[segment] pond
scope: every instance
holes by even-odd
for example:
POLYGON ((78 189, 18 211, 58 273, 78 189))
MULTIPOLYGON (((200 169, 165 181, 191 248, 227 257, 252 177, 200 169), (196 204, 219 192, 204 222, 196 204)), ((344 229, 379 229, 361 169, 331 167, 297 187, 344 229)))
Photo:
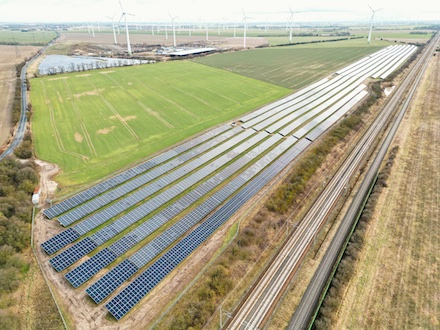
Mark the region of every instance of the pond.
POLYGON ((40 62, 38 69, 40 75, 50 75, 67 72, 77 72, 98 69, 115 67, 154 63, 156 61, 134 59, 112 58, 102 57, 80 56, 52 55, 48 55, 40 62))

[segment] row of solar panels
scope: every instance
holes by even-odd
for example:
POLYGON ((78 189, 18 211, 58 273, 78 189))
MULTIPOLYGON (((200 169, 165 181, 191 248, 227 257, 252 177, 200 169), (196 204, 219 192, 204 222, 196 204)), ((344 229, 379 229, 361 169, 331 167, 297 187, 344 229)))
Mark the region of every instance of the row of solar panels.
POLYGON ((123 183, 144 172, 157 165, 162 163, 199 144, 225 131, 230 129, 230 125, 224 125, 209 131, 198 138, 190 140, 151 159, 130 169, 110 178, 63 201, 43 211, 43 213, 50 219, 63 213, 97 196, 106 191, 123 183))
MULTIPOLYGON (((98 303, 103 300, 121 284, 132 276, 134 272, 146 265, 150 261, 159 253, 169 246, 177 237, 171 238, 165 232, 154 241, 148 244, 136 253, 125 262, 117 266, 85 291, 98 303), (170 240, 169 242, 155 243, 162 238, 170 240), (135 264, 136 270, 131 266, 135 264)), ((171 228, 167 231, 174 231, 180 224, 186 229, 184 233, 201 220, 224 201, 234 193, 260 171, 289 146, 297 140, 292 138, 275 149, 242 174, 244 175, 237 177, 196 209, 187 215, 171 228)), ((273 139, 278 139, 274 136, 273 139)))
POLYGON ((362 90, 341 108, 325 120, 318 125, 306 135, 306 138, 311 141, 314 141, 324 132, 339 120, 351 109, 365 97, 369 92, 362 90))

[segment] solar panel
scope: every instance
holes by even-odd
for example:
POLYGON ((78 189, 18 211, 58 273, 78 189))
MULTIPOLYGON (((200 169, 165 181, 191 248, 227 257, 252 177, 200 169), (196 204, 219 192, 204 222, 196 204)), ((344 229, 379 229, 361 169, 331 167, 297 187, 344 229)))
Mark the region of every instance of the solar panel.
POLYGON ((323 106, 317 108, 316 114, 318 111, 321 114, 319 114, 306 124, 299 129, 292 133, 296 138, 300 138, 307 134, 309 131, 330 116, 345 104, 349 101, 362 90, 367 86, 362 84, 357 87, 344 96, 343 96, 351 87, 344 91, 339 93, 329 100, 323 104, 323 106), (334 104, 328 108, 327 106, 328 104, 334 104), (327 110, 320 112, 320 111, 325 109, 327 110))
POLYGON ((46 253, 51 254, 55 253, 63 247, 73 242, 79 238, 80 236, 74 229, 70 228, 65 230, 53 237, 47 241, 41 244, 41 246, 46 253))
POLYGON ((108 273, 101 278, 91 286, 85 290, 86 292, 97 304, 103 301, 106 297, 123 283, 125 278, 129 278, 139 270, 133 263, 126 259, 112 270, 112 272, 108 273))
POLYGON ((49 260, 49 261, 56 271, 60 272, 68 267, 85 255, 90 252, 97 247, 96 243, 91 240, 91 239, 87 237, 82 240, 78 242, 53 258, 49 260))
MULTIPOLYGON (((287 107, 291 105, 291 101, 308 92, 312 90, 316 89, 321 85, 327 82, 329 79, 325 78, 304 88, 299 91, 280 100, 272 103, 259 109, 248 114, 240 119, 241 122, 247 122, 252 119, 273 109, 278 108, 283 108, 287 107)), ((257 120, 254 124, 258 122, 262 120, 257 120)))
POLYGON ((362 90, 340 109, 316 127, 312 131, 308 133, 306 137, 311 141, 315 140, 325 131, 330 127, 343 116, 348 111, 355 105, 363 98, 369 93, 366 91, 362 90))
POLYGON ((116 259, 117 255, 107 248, 102 250, 95 255, 91 258, 86 261, 66 274, 65 277, 73 287, 77 288, 84 283, 93 276, 116 259))

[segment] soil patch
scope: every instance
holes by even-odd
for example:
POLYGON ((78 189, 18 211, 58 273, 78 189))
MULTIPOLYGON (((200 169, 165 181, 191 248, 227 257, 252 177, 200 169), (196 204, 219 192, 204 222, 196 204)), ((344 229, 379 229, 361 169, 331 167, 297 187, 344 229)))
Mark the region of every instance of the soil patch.
POLYGON ((79 98, 83 96, 93 96, 97 95, 105 90, 104 88, 99 88, 101 89, 98 89, 81 93, 75 94, 72 95, 76 98, 79 98))
POLYGON ((74 137, 76 142, 81 143, 83 140, 83 138, 81 134, 77 132, 75 132, 74 137))
POLYGON ((105 135, 113 131, 116 127, 117 126, 110 126, 112 127, 100 129, 96 131, 97 134, 101 134, 105 135))

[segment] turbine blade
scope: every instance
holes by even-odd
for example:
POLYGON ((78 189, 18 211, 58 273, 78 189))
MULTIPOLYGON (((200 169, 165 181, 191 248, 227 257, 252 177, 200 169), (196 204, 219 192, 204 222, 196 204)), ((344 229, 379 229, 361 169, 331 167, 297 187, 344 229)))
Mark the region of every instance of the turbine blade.
POLYGON ((372 11, 374 12, 373 8, 368 4, 368 6, 371 10, 372 11))
POLYGON ((118 0, 119 2, 119 3, 122 13, 124 13, 123 7, 121 1, 122 0, 118 0))
POLYGON ((118 25, 119 25, 121 21, 125 14, 123 13, 121 16, 119 22, 118 20, 118 25))

